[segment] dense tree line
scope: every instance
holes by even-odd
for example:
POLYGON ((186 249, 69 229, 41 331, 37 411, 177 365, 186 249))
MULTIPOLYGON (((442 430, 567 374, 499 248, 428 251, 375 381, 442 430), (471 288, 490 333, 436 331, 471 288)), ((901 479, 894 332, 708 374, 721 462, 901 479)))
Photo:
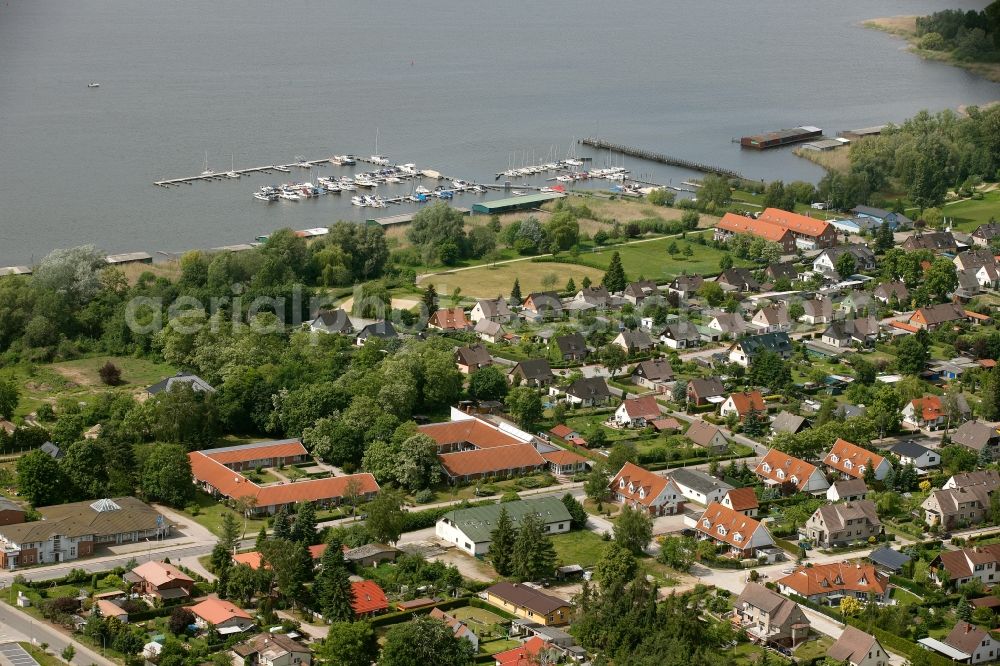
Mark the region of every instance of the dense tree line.
POLYGON ((951 52, 956 59, 963 61, 1000 61, 1000 1, 995 1, 981 11, 950 9, 940 11, 916 19, 916 28, 919 48, 933 51, 951 52))

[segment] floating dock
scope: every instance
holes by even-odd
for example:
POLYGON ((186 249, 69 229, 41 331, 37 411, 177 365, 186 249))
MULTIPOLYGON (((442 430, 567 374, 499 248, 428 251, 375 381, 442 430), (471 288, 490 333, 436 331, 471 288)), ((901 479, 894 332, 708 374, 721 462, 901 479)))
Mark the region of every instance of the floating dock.
POLYGON ((620 144, 615 144, 599 138, 586 138, 578 141, 583 145, 603 150, 608 150, 625 155, 663 164, 687 169, 703 173, 714 174, 730 178, 743 178, 741 174, 733 170, 686 160, 620 144))
POLYGON ((740 142, 741 147, 760 150, 778 147, 801 142, 816 138, 822 137, 822 129, 812 126, 801 126, 793 129, 784 129, 773 132, 741 137, 740 142))

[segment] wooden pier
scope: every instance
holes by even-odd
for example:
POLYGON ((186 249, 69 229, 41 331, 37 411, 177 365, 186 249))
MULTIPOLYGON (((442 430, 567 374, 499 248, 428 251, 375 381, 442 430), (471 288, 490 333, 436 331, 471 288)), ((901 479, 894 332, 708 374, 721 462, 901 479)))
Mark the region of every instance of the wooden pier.
MULTIPOLYGON (((308 164, 312 167, 330 164, 329 158, 325 159, 279 165, 273 165, 254 167, 242 169, 234 169, 233 172, 242 175, 254 173, 289 172, 297 168, 304 168, 300 165, 308 164)), ((188 184, 198 181, 230 180, 226 172, 215 172, 209 175, 202 175, 154 181, 155 186, 167 187, 175 185, 188 184)))
POLYGON ((580 144, 602 150, 608 150, 632 157, 636 157, 645 160, 705 173, 713 174, 725 177, 743 179, 742 175, 736 171, 686 160, 620 144, 615 144, 599 138, 585 138, 578 140, 580 144))

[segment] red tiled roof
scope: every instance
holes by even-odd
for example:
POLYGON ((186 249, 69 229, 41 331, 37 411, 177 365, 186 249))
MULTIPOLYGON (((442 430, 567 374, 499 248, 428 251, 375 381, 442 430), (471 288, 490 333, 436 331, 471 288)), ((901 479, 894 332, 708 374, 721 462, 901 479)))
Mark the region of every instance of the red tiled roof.
POLYGON ((946 415, 942 408, 941 400, 938 396, 932 395, 928 395, 921 398, 916 398, 911 401, 915 411, 919 411, 923 420, 928 421, 932 421, 946 415))
POLYGON ((885 593, 888 577, 878 573, 873 565, 846 563, 818 564, 807 567, 799 567, 791 574, 779 579, 776 583, 790 588, 800 595, 806 597, 822 594, 831 594, 844 590, 875 593, 880 596, 885 593))
POLYGON ((980 366, 987 369, 996 367, 997 361, 993 359, 980 359, 978 362, 980 366))
POLYGON ((749 234, 760 237, 773 242, 780 242, 789 231, 784 227, 768 222, 730 213, 726 213, 717 225, 717 228, 737 234, 749 234))
POLYGON ((795 477, 794 483, 800 491, 805 487, 809 479, 816 470, 815 466, 799 459, 788 455, 776 449, 770 449, 755 469, 755 474, 780 484, 795 477), (765 463, 769 469, 765 470, 765 463), (779 470, 783 473, 778 475, 779 470))
POLYGON ((824 464, 856 478, 864 478, 864 472, 862 468, 870 464, 873 470, 877 469, 884 461, 883 457, 848 441, 838 438, 824 460, 824 464), (849 460, 850 466, 846 465, 849 460))
POLYGON ((653 420, 652 424, 656 430, 675 430, 680 429, 681 425, 677 419, 670 417, 669 418, 665 418, 653 420))
POLYGON ((208 450, 202 451, 205 455, 222 464, 228 464, 274 458, 283 458, 307 455, 307 450, 299 440, 289 442, 282 442, 269 445, 218 451, 208 450))
POLYGON ((446 330, 464 330, 470 325, 466 318, 464 310, 460 307, 454 307, 436 311, 430 316, 429 325, 446 330))
POLYGON ((717 502, 712 502, 698 520, 696 526, 697 531, 708 536, 717 541, 721 541, 741 550, 748 548, 753 535, 761 525, 757 520, 724 506, 717 502))
POLYGON ((216 625, 221 624, 233 618, 241 618, 247 620, 251 620, 251 616, 245 611, 228 601, 216 598, 209 598, 199 603, 190 607, 191 612, 208 623, 216 625))
POLYGON ((759 507, 759 503, 754 488, 749 487, 738 488, 728 491, 727 495, 734 511, 742 511, 759 507))
POLYGON ((920 329, 915 326, 905 322, 894 320, 889 323, 890 326, 912 333, 917 333, 920 329))
POLYGON ((613 494, 621 495, 643 506, 650 507, 653 501, 667 486, 670 480, 631 463, 626 462, 608 485, 613 494))
POLYGON ((800 234, 817 237, 822 235, 829 230, 830 226, 828 222, 812 218, 799 214, 775 208, 768 208, 763 211, 758 219, 767 222, 778 225, 800 234))
POLYGON ((448 422, 423 425, 417 428, 420 432, 429 436, 440 446, 457 443, 469 443, 479 449, 515 445, 524 443, 519 440, 477 419, 473 418, 448 422))
POLYGON ((549 430, 550 433, 560 438, 565 438, 574 431, 570 428, 564 424, 559 424, 549 430))
POLYGON ((661 413, 659 406, 654 396, 650 395, 639 397, 626 399, 623 403, 626 413, 631 419, 642 418, 648 420, 652 420, 659 417, 661 413))
POLYGON ((747 414, 752 408, 759 412, 765 411, 766 407, 762 396, 759 391, 754 391, 750 392, 740 392, 732 393, 729 397, 733 402, 734 406, 741 417, 747 414))
MULTIPOLYGON (((261 569, 262 561, 262 556, 260 552, 256 551, 249 551, 249 552, 234 554, 232 559, 235 564, 244 564, 255 570, 261 569)), ((327 544, 319 544, 308 547, 309 554, 314 561, 321 559, 327 547, 327 544)))
POLYGON ((446 472, 453 477, 457 477, 537 467, 545 465, 545 460, 532 445, 517 443, 518 444, 444 454, 439 454, 439 459, 446 472))
POLYGON ((151 561, 141 564, 131 571, 146 581, 157 588, 169 582, 176 581, 193 585, 193 580, 174 566, 168 563, 156 561, 151 561))
POLYGON ((496 662, 496 666, 529 666, 538 663, 536 658, 539 652, 550 646, 538 636, 534 636, 519 647, 493 655, 496 662))
POLYGON ((388 600, 385 593, 375 581, 363 580, 365 581, 356 581, 351 583, 353 597, 352 606, 356 615, 361 615, 386 610, 388 609, 388 600))
POLYGON ((578 454, 565 450, 559 450, 540 454, 546 461, 554 463, 560 466, 583 463, 587 462, 587 458, 578 454))

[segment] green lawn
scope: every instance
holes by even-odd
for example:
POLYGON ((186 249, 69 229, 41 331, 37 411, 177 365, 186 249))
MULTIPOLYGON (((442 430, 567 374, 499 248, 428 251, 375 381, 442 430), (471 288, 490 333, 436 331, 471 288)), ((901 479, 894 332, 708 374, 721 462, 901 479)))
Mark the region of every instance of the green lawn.
POLYGON ((896 600, 897 603, 901 605, 919 605, 922 601, 919 597, 905 589, 898 587, 892 587, 890 594, 891 598, 896 600))
MULTIPOLYGON (((741 643, 732 649, 733 658, 730 663, 739 666, 753 666, 761 662, 765 653, 764 649, 759 646, 748 643, 741 643)), ((790 663, 788 659, 777 655, 773 652, 767 653, 769 659, 768 664, 785 664, 790 663)))
POLYGON ((557 561, 564 565, 578 564, 584 567, 590 567, 596 564, 601 558, 605 549, 610 542, 603 540, 600 536, 589 530, 575 530, 568 533, 554 535, 550 537, 556 551, 557 561))
MULTIPOLYGON (((608 246, 580 254, 575 263, 606 270, 615 251, 619 252, 624 268, 629 279, 636 279, 641 276, 646 279, 659 280, 666 280, 683 273, 719 273, 719 259, 726 253, 720 250, 679 238, 670 237, 623 245, 608 246), (666 249, 675 242, 679 250, 678 254, 670 255, 666 249), (682 253, 688 245, 694 253, 689 258, 682 253)), ((735 265, 750 265, 750 262, 733 258, 735 265)), ((710 230, 688 234, 693 235, 700 233, 707 237, 711 234, 710 230)))
MULTIPOLYGON (((242 526, 244 518, 237 512, 227 507, 223 503, 216 500, 206 493, 198 490, 193 506, 197 506, 197 515, 188 506, 183 513, 216 534, 221 534, 221 525, 222 517, 226 512, 234 515, 242 526)), ((252 536, 258 533, 261 526, 266 525, 266 520, 260 519, 251 519, 247 522, 246 535, 252 536)))
POLYGON ((793 653, 800 663, 806 663, 813 658, 824 656, 828 648, 832 645, 833 641, 829 636, 822 635, 812 640, 808 640, 797 647, 793 653))
POLYGON ((987 223, 990 219, 1000 216, 1000 190, 994 190, 984 194, 983 199, 979 200, 967 200, 946 204, 942 208, 943 214, 950 220, 954 220, 954 225, 958 230, 971 232, 981 224, 987 223))

